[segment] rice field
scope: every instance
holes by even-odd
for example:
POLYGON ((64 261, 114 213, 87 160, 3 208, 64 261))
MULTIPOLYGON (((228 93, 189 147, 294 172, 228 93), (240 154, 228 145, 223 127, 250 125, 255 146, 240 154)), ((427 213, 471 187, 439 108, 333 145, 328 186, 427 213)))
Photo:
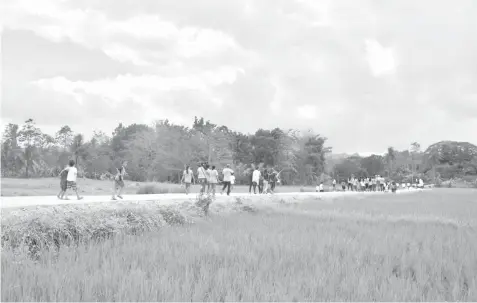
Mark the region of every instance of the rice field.
POLYGON ((54 207, 2 216, 2 282, 1 301, 477 301, 477 191, 470 189, 437 189, 411 194, 363 195, 303 200, 266 197, 260 202, 239 198, 228 205, 212 204, 210 215, 205 218, 194 205, 179 205, 166 209, 154 204, 91 207, 84 205, 54 207), (38 240, 34 252, 19 238, 27 231, 38 240), (56 234, 60 245, 40 245, 40 243, 54 243, 56 234))

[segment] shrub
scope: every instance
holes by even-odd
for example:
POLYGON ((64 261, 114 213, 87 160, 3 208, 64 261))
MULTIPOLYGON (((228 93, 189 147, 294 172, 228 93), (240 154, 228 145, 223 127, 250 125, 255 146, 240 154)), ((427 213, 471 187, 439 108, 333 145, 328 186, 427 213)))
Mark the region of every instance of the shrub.
POLYGON ((181 186, 177 184, 157 183, 147 183, 140 186, 137 191, 137 194, 158 194, 177 193, 184 193, 185 191, 181 186))

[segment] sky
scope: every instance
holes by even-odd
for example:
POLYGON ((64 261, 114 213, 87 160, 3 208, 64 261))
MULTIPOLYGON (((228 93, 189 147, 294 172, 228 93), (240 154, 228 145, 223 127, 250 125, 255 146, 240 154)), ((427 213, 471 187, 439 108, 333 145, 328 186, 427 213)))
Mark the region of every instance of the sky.
POLYGON ((147 123, 166 118, 173 122, 188 125, 198 116, 243 132, 254 132, 259 128, 311 129, 328 138, 327 144, 337 153, 384 153, 388 146, 406 150, 415 140, 425 147, 440 140, 449 140, 477 142, 477 14, 477 0, 391 0, 385 1, 357 0, 203 0, 199 1, 181 0, 3 0, 0 5, 2 70, 1 105, 1 128, 8 123, 21 123, 32 117, 44 131, 53 134, 63 125, 70 125, 74 131, 90 136, 94 130, 102 130, 110 134, 119 123, 147 123))

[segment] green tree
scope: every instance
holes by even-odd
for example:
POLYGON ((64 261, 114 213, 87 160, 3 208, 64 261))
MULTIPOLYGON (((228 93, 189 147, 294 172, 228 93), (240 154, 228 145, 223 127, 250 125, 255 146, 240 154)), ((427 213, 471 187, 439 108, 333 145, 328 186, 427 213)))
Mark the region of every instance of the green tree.
POLYGON ((55 137, 57 142, 65 151, 68 150, 73 141, 74 134, 72 130, 69 126, 66 125, 61 127, 59 131, 57 132, 55 137))
POLYGON ((32 167, 35 156, 37 156, 36 151, 37 147, 41 144, 42 133, 40 129, 36 127, 35 123, 33 119, 28 119, 22 127, 21 131, 18 134, 18 140, 23 146, 24 150, 22 158, 24 162, 26 177, 29 177, 30 168, 32 167))

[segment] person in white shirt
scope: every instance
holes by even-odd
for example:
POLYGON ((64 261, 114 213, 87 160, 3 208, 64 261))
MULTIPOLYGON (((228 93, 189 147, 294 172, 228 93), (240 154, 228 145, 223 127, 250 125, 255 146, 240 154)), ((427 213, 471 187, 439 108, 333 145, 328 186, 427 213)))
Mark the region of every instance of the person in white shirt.
POLYGON ((423 187, 424 189, 424 183, 422 178, 419 179, 418 187, 422 189, 423 187))
POLYGON ((222 192, 221 191, 222 195, 227 187, 227 195, 230 195, 231 187, 231 185, 232 179, 234 183, 235 181, 235 176, 233 176, 234 173, 229 164, 228 165, 227 163, 226 168, 224 168, 222 172, 223 174, 223 185, 222 192))
POLYGON ((316 192, 324 192, 324 186, 322 182, 317 186, 316 187, 316 192))
POLYGON ((212 192, 212 194, 215 198, 216 190, 216 186, 218 182, 218 173, 214 165, 212 167, 209 173, 209 193, 212 192))
POLYGON ((194 178, 192 169, 187 165, 185 170, 184 170, 181 182, 184 183, 185 183, 185 189, 187 196, 190 192, 190 188, 192 181, 193 183, 194 178))
POLYGON ((333 179, 332 183, 333 187, 333 191, 336 191, 336 179, 333 179))
POLYGON ((256 194, 256 190, 257 186, 259 183, 261 174, 257 167, 255 169, 252 174, 252 183, 254 194, 256 194))
POLYGON ((69 166, 64 170, 68 171, 67 178, 67 188, 64 194, 64 199, 69 201, 68 196, 68 190, 71 189, 76 192, 77 198, 79 200, 83 199, 83 197, 80 197, 78 191, 76 182, 77 178, 77 169, 75 166, 75 161, 70 159, 69 164, 69 166))
POLYGON ((198 169, 197 170, 198 178, 198 182, 201 186, 200 193, 201 194, 205 193, 207 182, 206 164, 204 163, 199 163, 198 169))

